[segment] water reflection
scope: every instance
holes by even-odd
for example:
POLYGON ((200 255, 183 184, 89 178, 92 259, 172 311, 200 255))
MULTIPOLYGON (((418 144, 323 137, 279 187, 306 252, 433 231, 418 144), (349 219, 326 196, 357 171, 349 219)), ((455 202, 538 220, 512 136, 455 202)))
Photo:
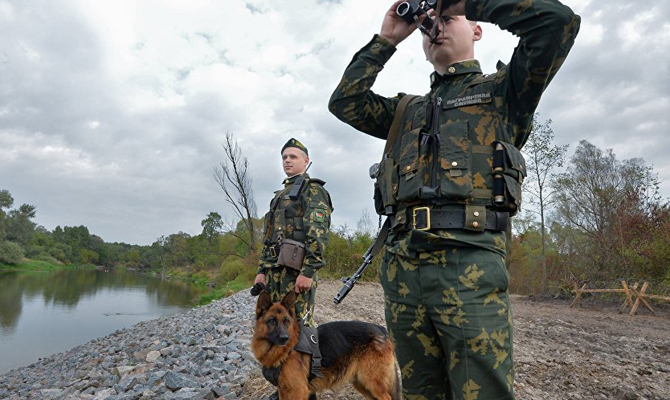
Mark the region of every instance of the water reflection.
POLYGON ((0 375, 8 370, 52 353, 65 350, 94 338, 108 334, 119 328, 144 320, 175 313, 193 306, 198 293, 186 284, 178 282, 167 282, 147 275, 131 272, 75 271, 52 272, 0 272, 0 355, 0 375), (35 349, 35 342, 48 342, 49 346, 40 343, 41 349, 35 349), (54 337, 54 332, 62 332, 63 337, 54 337))

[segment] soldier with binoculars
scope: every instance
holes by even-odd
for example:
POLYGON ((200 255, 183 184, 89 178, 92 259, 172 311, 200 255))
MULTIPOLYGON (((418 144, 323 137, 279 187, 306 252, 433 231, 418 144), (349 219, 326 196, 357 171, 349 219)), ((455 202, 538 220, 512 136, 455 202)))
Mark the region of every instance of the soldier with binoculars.
POLYGON ((394 342, 402 375, 403 397, 411 400, 456 399, 513 399, 512 317, 508 292, 509 276, 505 264, 511 218, 521 206, 521 185, 526 172, 521 150, 532 129, 532 119, 542 94, 568 55, 580 27, 580 18, 557 0, 429 0, 395 2, 386 13, 379 33, 355 55, 330 99, 329 110, 339 119, 365 133, 387 141, 385 153, 374 173, 376 210, 391 219, 380 278, 385 294, 385 313, 388 330, 394 342), (435 70, 430 77, 430 91, 423 96, 399 95, 388 99, 370 90, 376 78, 399 45, 418 28, 423 35, 423 51, 435 70), (508 64, 498 63, 496 73, 484 75, 474 55, 474 46, 482 37, 482 28, 476 21, 490 22, 521 38, 508 64))

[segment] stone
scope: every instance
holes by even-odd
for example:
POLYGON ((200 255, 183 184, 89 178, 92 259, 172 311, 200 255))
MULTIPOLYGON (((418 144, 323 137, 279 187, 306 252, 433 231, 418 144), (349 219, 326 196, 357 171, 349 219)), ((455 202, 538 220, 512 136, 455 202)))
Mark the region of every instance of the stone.
POLYGON ((201 388, 200 383, 192 377, 184 374, 176 373, 172 371, 168 371, 163 378, 163 381, 166 387, 173 391, 176 391, 183 388, 201 388))
POLYGON ((150 363, 154 363, 155 362, 161 357, 161 353, 159 351, 153 350, 148 353, 146 357, 146 361, 150 363))
POLYGON ((113 369, 113 371, 118 377, 122 377, 127 374, 131 372, 135 369, 135 366, 118 366, 113 369))

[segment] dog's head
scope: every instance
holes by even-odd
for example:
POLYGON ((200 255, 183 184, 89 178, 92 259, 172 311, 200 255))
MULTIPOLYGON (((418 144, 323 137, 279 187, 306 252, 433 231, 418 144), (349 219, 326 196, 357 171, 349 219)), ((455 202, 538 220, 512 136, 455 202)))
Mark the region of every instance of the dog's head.
POLYGON ((270 295, 267 291, 263 291, 259 296, 256 307, 256 330, 264 330, 263 335, 267 341, 273 345, 286 346, 289 341, 295 344, 299 330, 294 307, 296 299, 296 294, 292 291, 285 296, 279 303, 272 303, 270 295))

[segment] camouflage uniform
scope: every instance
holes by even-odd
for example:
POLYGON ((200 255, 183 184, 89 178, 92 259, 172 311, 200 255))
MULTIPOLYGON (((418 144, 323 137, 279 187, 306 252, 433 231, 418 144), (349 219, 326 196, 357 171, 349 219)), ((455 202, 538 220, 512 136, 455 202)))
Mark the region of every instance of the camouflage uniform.
POLYGON ((297 315, 305 319, 306 326, 316 326, 314 320, 314 304, 318 278, 317 271, 325 265, 325 251, 327 244, 332 206, 329 194, 322 186, 326 183, 318 179, 311 179, 305 173, 308 183, 302 191, 299 198, 293 202, 288 196, 298 176, 284 179, 284 188, 276 192, 270 206, 270 210, 265 217, 265 242, 260 259, 258 273, 266 275, 266 284, 271 293, 272 302, 280 301, 286 293, 294 290, 297 277, 301 274, 313 280, 312 287, 298 295, 295 305, 297 315), (301 271, 288 267, 277 265, 279 248, 271 249, 279 244, 282 238, 294 240, 305 244, 305 258, 301 271))
MULTIPOLYGON (((387 326, 394 342, 403 380, 403 397, 409 399, 513 399, 512 318, 508 293, 509 276, 505 266, 506 236, 505 231, 484 229, 485 215, 500 210, 514 213, 520 204, 521 186, 525 169, 519 151, 526 141, 531 130, 532 118, 542 93, 567 56, 579 29, 580 18, 556 0, 465 0, 466 16, 469 20, 490 22, 519 36, 521 40, 508 65, 498 63, 498 72, 485 76, 474 59, 447 66, 445 75, 431 74, 431 91, 408 105, 401 121, 399 135, 391 152, 392 183, 387 189, 398 206, 387 242, 380 278, 384 289, 387 326), (412 213, 424 206, 463 211, 465 222, 462 229, 434 229, 423 231, 413 229, 412 213), (517 157, 510 157, 508 168, 519 173, 503 176, 507 185, 506 204, 502 209, 492 200, 494 143, 500 143, 517 157), (433 153, 422 139, 428 125, 433 125, 432 131, 439 150, 433 153), (428 200, 421 196, 421 187, 438 187, 438 196, 428 200)), ((386 138, 402 93, 391 99, 370 91, 378 73, 396 50, 390 42, 376 35, 373 40, 356 54, 331 98, 329 108, 338 118, 361 131, 382 139, 386 138)))

